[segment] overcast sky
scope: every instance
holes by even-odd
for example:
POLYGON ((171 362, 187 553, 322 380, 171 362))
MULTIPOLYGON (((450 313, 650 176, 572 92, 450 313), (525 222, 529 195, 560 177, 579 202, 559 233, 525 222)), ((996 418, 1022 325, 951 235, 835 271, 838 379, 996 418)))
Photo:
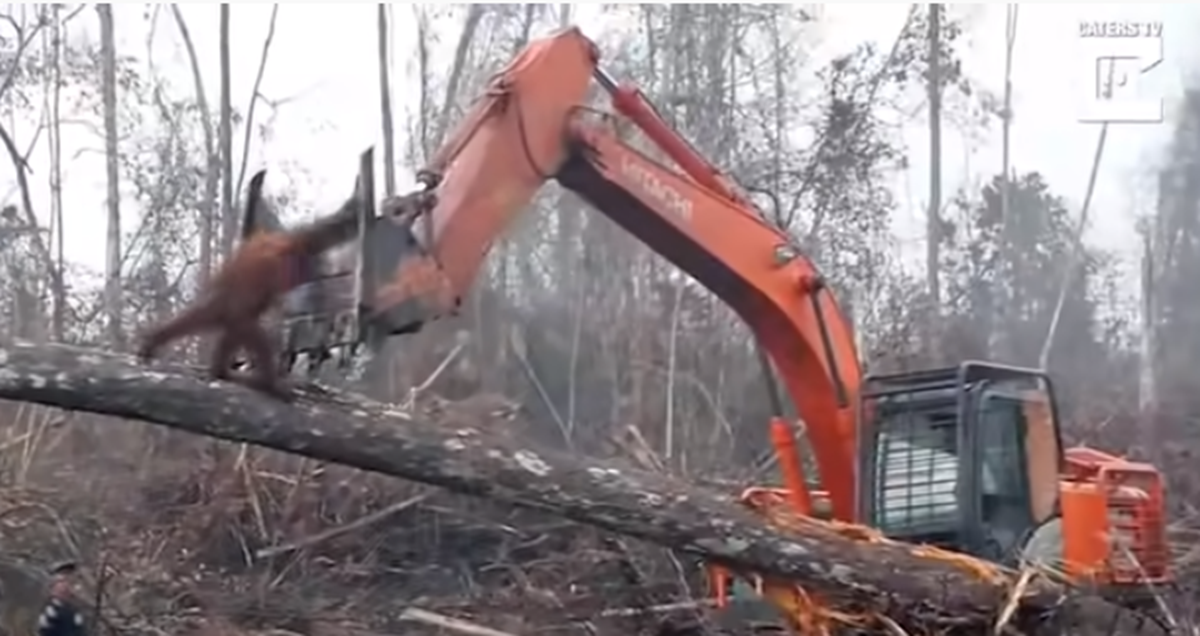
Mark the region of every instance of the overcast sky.
MULTIPOLYGON (((375 26, 375 5, 340 3, 336 5, 287 4, 281 8, 262 92, 271 99, 295 98, 276 113, 273 138, 265 148, 256 143, 250 154, 251 170, 264 165, 271 171, 267 186, 286 187, 290 180, 307 206, 320 209, 338 204, 352 184, 358 152, 379 140, 375 26)), ((1013 73, 1015 119, 1012 134, 1012 162, 1017 171, 1040 170, 1054 189, 1076 203, 1082 201, 1098 132, 1097 125, 1077 123, 1076 105, 1082 86, 1075 50, 1079 21, 1118 18, 1163 21, 1166 61, 1146 79, 1150 91, 1162 91, 1166 99, 1179 95, 1185 60, 1196 52, 1183 35, 1196 25, 1200 12, 1187 6, 1148 4, 1038 4, 1021 6, 1013 73)), ((1168 126, 1125 124, 1111 128, 1092 214, 1091 242, 1130 253, 1137 247, 1132 232, 1132 210, 1152 204, 1154 194, 1145 185, 1168 126)), ((105 223, 103 158, 99 153, 85 152, 64 167, 67 258, 101 269, 105 223)), ((867 39, 889 47, 904 19, 907 4, 824 6, 823 54, 846 49, 867 39)), ((953 7, 952 11, 970 13, 969 47, 962 63, 967 74, 999 95, 1003 78, 1005 6, 953 7)), ((912 169, 895 182, 903 209, 896 221, 901 246, 918 254, 928 179, 928 131, 920 120, 904 131, 912 169)), ((240 4, 232 10, 234 104, 241 109, 247 103, 271 9, 268 4, 240 4)), ((1000 170, 999 125, 987 139, 968 141, 951 129, 944 138, 943 190, 949 197, 959 186, 1000 170)), ((204 68, 206 86, 215 109, 219 89, 217 7, 190 5, 184 7, 204 68)), ((153 50, 156 69, 185 95, 191 92, 190 70, 168 10, 160 11, 153 50)), ((395 5, 395 101, 401 109, 411 102, 404 86, 415 35, 410 5, 395 5)), ((145 57, 150 23, 141 4, 115 6, 119 52, 145 57)), ((44 217, 48 214, 45 151, 33 155, 36 210, 44 217)), ((85 148, 100 149, 103 141, 78 127, 64 131, 64 157, 85 148)), ((97 38, 96 16, 90 8, 71 24, 72 37, 97 38)), ((591 31, 605 26, 589 8, 578 8, 575 15, 591 31)), ((14 183, 11 166, 0 168, 0 183, 14 183)), ((28 139, 33 127, 17 128, 17 138, 28 139)), ((235 139, 235 157, 240 157, 241 133, 235 139)), ((411 177, 401 169, 402 188, 411 177)), ((446 34, 445 42, 457 37, 456 31, 446 34)))

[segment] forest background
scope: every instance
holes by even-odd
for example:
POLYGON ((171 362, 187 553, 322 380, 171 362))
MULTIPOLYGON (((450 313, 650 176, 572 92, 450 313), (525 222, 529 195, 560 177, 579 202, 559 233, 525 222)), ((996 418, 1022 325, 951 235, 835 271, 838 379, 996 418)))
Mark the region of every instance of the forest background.
MULTIPOLYGON (((1074 152, 1047 157, 1086 178, 1107 159, 1097 128, 1021 110, 1005 97, 1004 60, 971 68, 1000 8, 945 7, 933 29, 927 4, 902 8, 894 23, 871 21, 861 42, 841 28, 847 20, 819 5, 612 5, 601 18, 577 6, 536 4, 357 7, 341 16, 277 4, 253 29, 236 24, 241 7, 9 5, 0 14, 0 137, 8 157, 0 177, 7 188, 0 228, 0 337, 59 341, 123 350, 140 327, 178 310, 232 246, 245 176, 266 164, 271 195, 290 220, 320 214, 349 192, 358 151, 377 143, 385 190, 400 193, 489 77, 531 39, 567 24, 587 23, 611 73, 639 84, 669 122, 753 194, 766 216, 808 250, 851 314, 869 370, 909 369, 981 357, 1051 370, 1069 438, 1159 464, 1167 474, 1173 518, 1181 529, 1194 517, 1197 483, 1189 462, 1200 422, 1200 264, 1200 92, 1183 88, 1171 99, 1169 121, 1153 129, 1112 131, 1117 163, 1139 168, 1106 172, 1093 194, 1086 180, 1054 183, 1035 161, 989 163, 991 154, 972 151, 1064 129, 1074 152), (322 66, 278 56, 277 41, 323 43, 319 27, 355 34, 352 50, 336 46, 322 66), (369 83, 348 99, 332 78, 340 73, 369 83), (1155 138, 1148 153, 1123 152, 1130 134, 1155 138), (272 93, 271 74, 286 74, 295 92, 272 93), (1090 209, 1125 221, 1088 219, 1090 209)), ((451 399, 496 392, 522 403, 527 435, 586 454, 626 452, 634 440, 664 468, 694 479, 745 476, 763 462, 770 405, 754 343, 739 319, 712 296, 570 194, 550 184, 495 249, 461 315, 396 344, 362 388, 382 397, 400 397, 448 361, 430 389, 451 399)), ((408 497, 383 481, 347 471, 336 485, 357 495, 331 502, 322 467, 276 454, 237 450, 131 424, 115 436, 101 420, 4 403, 3 482, 17 489, 62 491, 54 505, 124 536, 175 546, 170 567, 144 549, 126 552, 142 572, 206 564, 265 576, 247 555, 377 511, 408 497), (204 532, 166 532, 186 511, 205 510, 204 532), (130 496, 148 511, 127 519, 130 496)), ((320 554, 362 567, 409 558, 388 542, 333 543, 284 550, 291 560, 268 567, 271 584, 315 585, 320 554)), ((467 533, 485 532, 450 503, 428 500, 394 515, 386 531, 437 543, 422 566, 444 570, 448 587, 465 585, 460 567, 439 562, 457 543, 425 528, 431 518, 467 533)), ((90 557, 113 550, 111 538, 30 549, 90 557)), ((1010 6, 1000 55, 1019 54, 1025 25, 1010 6)), ((396 568, 415 580, 420 567, 396 568)))

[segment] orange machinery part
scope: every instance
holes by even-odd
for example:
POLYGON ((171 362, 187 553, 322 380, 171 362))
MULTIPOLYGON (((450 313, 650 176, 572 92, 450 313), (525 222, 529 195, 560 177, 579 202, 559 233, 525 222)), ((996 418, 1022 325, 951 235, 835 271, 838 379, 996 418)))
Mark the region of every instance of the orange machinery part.
MULTIPOLYGON (((631 84, 618 82, 598 67, 592 74, 610 96, 616 110, 630 119, 691 178, 704 187, 745 209, 755 209, 753 204, 710 162, 665 122, 639 88, 631 84)), ((807 483, 793 426, 784 418, 776 416, 770 421, 770 436, 782 474, 788 500, 799 514, 813 514, 812 498, 807 483)), ((812 287, 816 282, 810 278, 802 281, 801 288, 802 293, 816 293, 812 287)), ((843 519, 849 519, 844 508, 840 506, 838 511, 843 519)))
POLYGON ((710 164, 660 118, 636 89, 618 84, 597 68, 597 48, 577 28, 569 28, 533 42, 490 81, 488 88, 421 173, 424 182, 436 185, 438 202, 428 216, 425 248, 442 269, 455 298, 464 297, 497 236, 521 213, 547 180, 555 179, 593 203, 593 207, 711 290, 746 321, 772 362, 808 428, 823 490, 828 490, 836 518, 851 520, 854 513, 854 411, 862 375, 849 322, 813 264, 788 235, 766 221, 710 164), (609 128, 588 119, 584 103, 593 78, 611 92, 616 106, 657 143, 684 174, 661 164, 621 142, 609 128))
MULTIPOLYGON (((1064 559, 1071 574, 1103 578, 1107 584, 1166 579, 1167 550, 1160 540, 1162 533, 1163 491, 1160 474, 1152 466, 1132 463, 1094 449, 1082 447, 1066 451, 1068 475, 1061 485, 1064 520, 1064 559), (1118 536, 1126 543, 1137 564, 1113 558, 1112 541, 1118 536), (1129 480, 1136 480, 1138 485, 1123 485, 1129 480)), ((735 203, 749 208, 753 207, 720 172, 662 120, 654 108, 637 87, 615 82, 600 69, 594 75, 611 96, 615 108, 633 121, 696 182, 735 203)), ((813 514, 813 496, 808 487, 792 425, 781 417, 771 419, 770 433, 785 488, 750 488, 742 496, 749 503, 764 497, 786 500, 794 510, 803 514, 813 514)), ((713 567, 710 574, 718 602, 723 605, 727 598, 728 571, 713 567)))
POLYGON ((783 478, 785 488, 788 494, 788 499, 795 511, 801 514, 809 515, 813 513, 812 497, 806 481, 796 439, 794 427, 781 417, 772 417, 770 427, 771 439, 783 478))
POLYGON ((1063 518, 1063 556, 1067 573, 1074 578, 1087 579, 1100 584, 1132 585, 1167 581, 1170 577, 1169 565, 1170 553, 1165 541, 1165 494, 1161 474, 1152 465, 1132 461, 1091 448, 1081 446, 1065 450, 1065 473, 1060 492, 1063 518))
MULTIPOLYGON (((488 88, 419 177, 438 188, 438 204, 429 215, 425 248, 442 270, 455 299, 465 295, 491 245, 549 179, 555 178, 597 204, 597 209, 711 289, 744 318, 769 355, 808 428, 824 490, 828 492, 835 519, 853 520, 854 498, 855 405, 862 375, 848 322, 807 256, 797 251, 787 236, 768 224, 720 172, 663 121, 635 87, 620 85, 598 69, 596 46, 575 27, 532 43, 490 82, 488 88), (636 123, 686 174, 682 175, 629 148, 605 128, 584 121, 580 114, 592 78, 609 90, 616 108, 636 123), (573 183, 561 171, 583 146, 590 176, 575 169, 573 183), (602 204, 617 193, 623 205, 602 204)), ((785 474, 788 502, 806 513, 813 506, 790 430, 784 439, 785 422, 772 423, 772 435, 785 474)), ((1086 496, 1066 505, 1085 504, 1086 496)), ((444 303, 443 311, 453 311, 452 303, 444 303)))
POLYGON ((719 170, 702 155, 684 138, 663 121, 652 104, 636 85, 616 81, 598 67, 593 74, 600 84, 609 94, 616 110, 630 119, 689 176, 698 183, 732 202, 752 208, 752 204, 729 182, 719 170))
MULTIPOLYGON (((1067 477, 1061 484, 1061 498, 1064 516, 1064 558, 1071 573, 1105 577, 1113 583, 1166 579, 1169 553, 1162 541, 1164 498, 1161 475, 1152 465, 1131 462, 1086 446, 1066 450, 1067 477), (1127 563, 1113 557, 1112 541, 1124 542, 1137 563, 1127 563)), ((595 76, 609 93, 617 110, 632 120, 691 177, 701 185, 737 204, 753 207, 719 171, 661 119, 651 103, 636 86, 617 83, 601 70, 596 70, 595 76)), ((776 452, 784 484, 784 489, 751 488, 742 497, 748 501, 766 495, 785 498, 798 513, 813 514, 813 502, 801 461, 792 426, 784 418, 776 417, 771 420, 771 440, 776 452)), ((719 601, 725 598, 725 579, 715 571, 719 601)))

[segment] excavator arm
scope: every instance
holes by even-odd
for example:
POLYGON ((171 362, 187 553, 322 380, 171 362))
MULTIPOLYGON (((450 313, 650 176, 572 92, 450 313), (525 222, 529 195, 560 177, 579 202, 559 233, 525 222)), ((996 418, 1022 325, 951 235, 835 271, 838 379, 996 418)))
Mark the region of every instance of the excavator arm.
MULTIPOLYGON (((597 70, 594 46, 575 28, 533 44, 492 80, 487 91, 420 176, 429 188, 419 248, 397 259, 394 280, 424 280, 425 286, 393 286, 394 292, 377 295, 379 312, 396 312, 388 324, 391 331, 412 331, 422 322, 453 311, 471 285, 494 240, 523 212, 546 181, 555 179, 713 292, 741 316, 772 360, 808 429, 824 488, 836 517, 850 520, 854 513, 854 406, 861 376, 850 326, 814 265, 786 234, 766 223, 752 207, 722 184, 716 171, 697 166, 699 175, 710 175, 709 185, 663 165, 626 144, 593 113, 581 107, 597 70), (440 276, 408 275, 404 272, 440 272, 440 276)), ((674 135, 659 135, 665 139, 683 139, 674 135)), ((393 210, 400 217, 418 217, 393 210)))
MULTIPOLYGON (((968 360, 947 368, 872 377, 862 376, 850 324, 812 262, 785 233, 765 222, 740 191, 664 122, 636 89, 619 85, 598 69, 595 46, 575 28, 533 42, 491 80, 484 94, 418 176, 424 189, 382 202, 383 215, 363 214, 353 271, 333 275, 334 282, 352 282, 351 301, 320 311, 294 312, 284 330, 287 356, 304 349, 322 359, 333 346, 352 352, 364 343, 375 349, 389 335, 415 332, 430 321, 455 313, 494 243, 548 181, 556 180, 709 289, 740 315, 774 365, 803 422, 833 518, 870 524, 893 538, 945 547, 1001 563, 1024 559, 1066 563, 1073 577, 1139 588, 1169 580, 1165 548, 1161 477, 1155 469, 1096 452, 1062 449, 1051 381, 1043 371, 968 360), (636 125, 675 166, 667 165, 623 142, 609 119, 584 107, 593 85, 608 92, 617 111, 636 125), (1128 552, 1136 568, 1119 560, 1128 552)), ((767 517, 785 506, 806 515, 815 509, 795 447, 794 427, 777 414, 771 432, 786 487, 748 490, 742 499, 767 517)), ((761 593, 799 624, 806 596, 788 582, 760 582, 761 593)), ((361 196, 371 201, 371 156, 364 155, 360 169, 361 196)), ((726 574, 716 571, 717 597, 723 599, 726 574)))

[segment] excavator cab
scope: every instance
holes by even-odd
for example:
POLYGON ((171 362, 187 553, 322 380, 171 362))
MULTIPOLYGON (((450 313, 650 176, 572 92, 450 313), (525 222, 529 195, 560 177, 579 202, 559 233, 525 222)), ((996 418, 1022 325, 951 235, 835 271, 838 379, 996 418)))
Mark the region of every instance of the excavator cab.
POLYGON ((1042 371, 971 361, 949 368, 865 378, 860 405, 858 455, 858 519, 899 540, 937 545, 1004 564, 1019 561, 1039 528, 1059 515, 1058 480, 1063 457, 1052 384, 1042 371))
MULTIPOLYGON (((423 250, 412 229, 412 221, 418 215, 402 213, 420 202, 419 193, 404 199, 385 203, 385 215, 376 215, 373 147, 361 154, 355 194, 359 219, 357 240, 324 256, 314 280, 293 290, 283 299, 277 335, 282 368, 292 370, 301 362, 304 373, 313 374, 326 362, 332 360, 341 369, 349 367, 365 344, 368 349, 379 349, 387 336, 414 330, 420 325, 420 308, 408 303, 386 303, 386 294, 405 281, 393 281, 400 260, 423 250), (375 310, 377 306, 385 307, 386 311, 375 310)), ((242 233, 284 231, 284 224, 270 209, 260 209, 253 218, 243 217, 242 233)))

